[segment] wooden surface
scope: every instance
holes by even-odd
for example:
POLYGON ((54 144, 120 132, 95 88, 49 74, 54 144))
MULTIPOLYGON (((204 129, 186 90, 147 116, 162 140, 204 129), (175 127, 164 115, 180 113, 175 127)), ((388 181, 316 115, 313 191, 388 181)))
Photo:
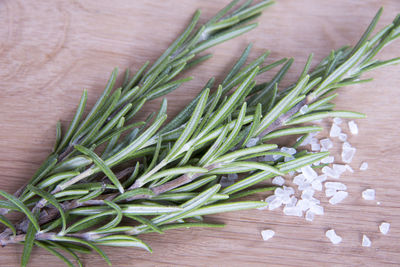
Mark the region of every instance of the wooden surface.
MULTIPOLYGON (((93 104, 102 91, 108 76, 114 66, 137 68, 148 59, 154 61, 183 28, 195 10, 201 7, 204 21, 225 5, 227 1, 173 0, 161 1, 73 1, 43 1, 2 0, 0 7, 0 188, 12 193, 27 180, 50 151, 54 139, 55 123, 59 118, 65 125, 71 119, 83 88, 89 90, 89 104, 93 104)), ((109 248, 105 249, 115 266, 400 266, 400 185, 399 181, 400 145, 399 133, 400 121, 400 65, 376 71, 366 76, 375 78, 372 83, 345 88, 336 100, 337 106, 364 112, 368 115, 368 119, 359 121, 360 133, 357 137, 351 137, 350 141, 358 150, 352 165, 356 170, 362 161, 368 161, 370 170, 345 176, 341 179, 348 185, 349 196, 342 204, 335 206, 326 205, 324 216, 319 216, 311 223, 299 218, 284 216, 281 211, 247 211, 213 216, 208 220, 227 223, 226 228, 219 230, 201 229, 173 230, 163 235, 151 234, 142 237, 153 247, 154 254, 134 249, 109 248), (333 227, 344 241, 336 246, 327 241, 324 232, 333 227), (375 188, 379 206, 373 201, 361 200, 360 193, 368 187, 375 188), (261 240, 260 231, 267 228, 276 231, 276 236, 266 243, 261 240), (381 221, 389 221, 392 225, 389 235, 384 236, 377 231, 381 221), (372 239, 372 248, 364 248, 360 245, 363 232, 372 239)), ((295 63, 284 84, 294 81, 310 52, 315 52, 315 63, 332 50, 346 44, 354 44, 381 4, 386 8, 378 27, 388 24, 400 10, 400 2, 396 0, 379 0, 357 1, 283 0, 267 10, 259 20, 260 26, 250 33, 212 49, 215 57, 191 72, 195 79, 168 96, 169 114, 173 115, 196 94, 209 77, 215 75, 219 81, 248 42, 254 42, 252 59, 268 48, 272 50, 271 60, 283 57, 295 57, 295 63)), ((0 266, 17 266, 23 246, 10 246, 0 249, 0 266)), ((62 266, 59 260, 40 249, 35 249, 30 266, 62 266)), ((400 40, 380 54, 384 58, 399 56, 400 40)), ((84 257, 86 266, 106 266, 101 258, 94 254, 84 257)), ((158 105, 156 101, 145 106, 142 117, 158 105)), ((272 74, 266 74, 261 79, 267 79, 272 74)))

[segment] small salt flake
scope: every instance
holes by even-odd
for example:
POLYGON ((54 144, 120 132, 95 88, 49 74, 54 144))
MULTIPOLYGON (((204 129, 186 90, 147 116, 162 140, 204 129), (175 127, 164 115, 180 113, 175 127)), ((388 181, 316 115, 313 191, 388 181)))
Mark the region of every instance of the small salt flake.
POLYGON ((366 189, 366 190, 362 192, 362 195, 363 199, 368 200, 374 200, 375 198, 375 190, 373 189, 366 189))
POLYGON ((323 158, 321 161, 321 163, 326 164, 333 163, 334 161, 334 156, 330 156, 323 158))
POLYGON ((307 113, 309 109, 308 106, 309 105, 305 105, 301 107, 299 111, 302 115, 303 114, 307 113))
POLYGON ((315 169, 311 168, 308 164, 308 166, 305 166, 301 168, 301 171, 307 181, 311 183, 314 179, 316 179, 318 175, 314 170, 315 169))
POLYGON ((327 188, 325 191, 325 193, 326 197, 330 197, 334 195, 337 191, 336 189, 331 188, 327 188))
POLYGON ((326 237, 334 244, 339 244, 342 240, 342 238, 336 234, 335 230, 333 229, 331 229, 326 232, 326 237))
POLYGON ((344 191, 340 191, 336 192, 329 200, 329 203, 333 205, 335 205, 341 202, 346 198, 347 198, 348 194, 348 192, 344 191))
POLYGON ((380 232, 385 235, 389 232, 390 228, 390 223, 384 222, 379 226, 379 228, 380 232))
POLYGON ((301 198, 304 199, 309 199, 314 196, 315 190, 311 187, 309 187, 304 190, 302 192, 301 198))
POLYGON ((336 124, 332 124, 332 126, 330 132, 330 137, 338 137, 341 132, 341 128, 336 124))
POLYGON ((293 207, 285 207, 283 210, 284 214, 290 216, 294 216, 301 217, 303 214, 301 209, 297 207, 297 205, 293 207))
POLYGON ((311 205, 310 210, 312 212, 317 215, 323 215, 324 213, 324 208, 322 206, 315 204, 313 205, 311 205))
POLYGON ((315 216, 315 214, 310 210, 309 209, 306 213, 305 218, 307 221, 313 221, 315 216))
POLYGON ((269 210, 273 210, 280 207, 283 203, 282 204, 282 199, 280 197, 276 197, 273 201, 268 204, 268 208, 269 210))
POLYGON ((311 188, 311 184, 307 182, 303 183, 303 184, 298 186, 298 190, 302 191, 308 188, 311 188))
POLYGON ((280 176, 276 176, 272 181, 272 184, 280 186, 282 186, 285 182, 284 178, 280 176))
POLYGON ((289 187, 283 186, 284 193, 287 195, 289 195, 289 196, 294 194, 295 192, 293 188, 291 187, 289 187))
POLYGON ((331 149, 333 147, 333 143, 329 138, 325 138, 325 139, 320 140, 321 147, 327 150, 331 149))
POLYGON ((342 161, 346 163, 351 163, 352 160, 356 152, 356 149, 349 144, 348 142, 344 142, 342 146, 342 154, 341 152, 342 161))
POLYGON ((320 144, 316 143, 312 143, 311 146, 311 150, 314 151, 319 151, 321 149, 320 144))
POLYGON ((295 176, 293 180, 293 183, 297 185, 301 185, 304 184, 305 180, 305 178, 303 174, 298 174, 300 175, 295 176))
POLYGON ((309 209, 312 203, 309 201, 305 199, 301 199, 296 203, 296 207, 303 211, 305 211, 309 209))
POLYGON ((317 180, 314 180, 311 184, 312 188, 317 191, 322 191, 322 185, 321 181, 320 181, 316 179, 317 180))
POLYGON ((371 242, 369 238, 367 237, 369 236, 363 235, 362 242, 362 246, 365 247, 369 247, 371 246, 371 242))
POLYGON ((272 238, 275 234, 276 233, 272 230, 264 230, 260 232, 262 233, 261 234, 264 241, 266 241, 272 238))
POLYGON ((343 133, 340 133, 338 137, 340 141, 344 142, 345 141, 347 140, 347 134, 343 133))
POLYGON ((350 165, 346 164, 345 166, 348 171, 352 173, 354 173, 354 171, 350 165))
POLYGON ((366 162, 362 162, 362 163, 359 169, 362 171, 364 171, 368 169, 368 163, 366 162))
POLYGON ((316 180, 320 181, 321 183, 326 181, 327 179, 327 175, 323 174, 321 175, 319 175, 316 180))
POLYGON ((338 117, 335 117, 333 120, 334 123, 338 125, 340 125, 342 123, 342 119, 338 117))
POLYGON ((328 176, 329 177, 336 179, 338 179, 340 176, 336 171, 331 168, 327 166, 324 166, 322 169, 322 173, 328 176))
POLYGON ((256 145, 259 140, 259 138, 257 137, 253 138, 250 138, 247 143, 246 146, 247 147, 252 147, 256 145))
POLYGON ((381 201, 380 203, 379 201, 375 204, 380 205, 381 205, 381 201))
POLYGON ((296 206, 297 200, 298 199, 294 196, 293 195, 290 199, 290 202, 286 204, 285 208, 286 207, 292 207, 296 206))
POLYGON ((332 167, 335 172, 339 174, 339 176, 347 170, 346 166, 345 165, 337 164, 333 164, 332 167))
POLYGON ((330 187, 330 189, 341 190, 347 190, 347 186, 345 184, 338 182, 327 182, 323 185, 325 185, 325 188, 329 189, 330 187))
POLYGON ((357 135, 358 133, 358 128, 357 124, 353 121, 349 121, 348 124, 350 131, 353 135, 357 135))

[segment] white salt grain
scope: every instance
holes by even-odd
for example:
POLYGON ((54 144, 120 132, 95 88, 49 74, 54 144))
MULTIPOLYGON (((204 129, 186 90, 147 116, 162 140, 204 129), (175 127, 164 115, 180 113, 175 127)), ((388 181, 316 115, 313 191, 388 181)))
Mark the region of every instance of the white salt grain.
POLYGON ((337 191, 336 189, 331 188, 327 188, 325 191, 325 193, 326 197, 330 197, 334 195, 337 191))
POLYGON ((329 200, 329 203, 333 205, 335 205, 341 202, 346 198, 347 198, 348 194, 348 192, 344 191, 340 191, 336 192, 329 200))
POLYGON ((333 163, 334 161, 334 156, 330 156, 323 158, 321 161, 321 163, 326 164, 333 163))
POLYGON ((366 189, 366 190, 362 192, 362 197, 366 200, 374 200, 375 198, 375 190, 373 189, 366 189))
POLYGON ((354 171, 351 167, 350 165, 346 164, 345 166, 348 171, 352 173, 354 173, 354 171))
POLYGON ((296 206, 294 207, 285 207, 283 210, 284 214, 290 216, 294 216, 301 217, 303 214, 301 209, 296 206))
POLYGON ((332 167, 335 172, 339 174, 339 176, 347 170, 346 166, 345 165, 337 164, 333 164, 332 167))
POLYGON ((292 207, 296 206, 297 200, 298 199, 294 196, 293 195, 290 199, 290 203, 286 204, 285 208, 286 207, 292 207))
POLYGON ((365 247, 369 247, 371 246, 371 242, 369 238, 365 235, 363 235, 362 242, 362 246, 365 247))
POLYGON ((311 146, 311 150, 314 151, 319 151, 321 149, 320 144, 316 143, 312 143, 311 146))
POLYGON ((289 187, 283 186, 284 193, 285 195, 289 195, 289 196, 294 194, 295 192, 293 188, 291 187, 289 187))
POLYGON ((340 133, 338 137, 340 141, 344 142, 345 141, 347 140, 347 134, 343 133, 340 133))
POLYGON ((353 135, 357 135, 358 133, 358 128, 357 124, 353 121, 349 121, 348 124, 350 131, 353 135))
POLYGON ((272 184, 280 186, 282 186, 285 182, 284 178, 280 176, 276 176, 272 181, 272 184))
POLYGON ((313 168, 312 168, 308 165, 309 166, 305 166, 301 168, 301 171, 305 178, 308 182, 312 182, 313 180, 317 178, 318 174, 315 172, 313 168))
POLYGON ((307 182, 306 182, 303 184, 298 186, 298 190, 302 191, 308 188, 311 188, 311 184, 307 182))
POLYGON ((348 148, 343 147, 342 154, 341 152, 342 161, 346 163, 351 163, 352 160, 356 152, 356 149, 352 147, 348 148))
POLYGON ((333 120, 334 123, 339 125, 340 124, 342 123, 342 119, 338 117, 335 117, 333 120))
POLYGON ((322 185, 321 181, 316 179, 317 180, 314 180, 311 184, 312 188, 317 191, 322 191, 322 185))
POLYGON ((260 232, 262 233, 261 234, 264 241, 266 241, 272 238, 275 234, 276 233, 272 230, 264 230, 260 232))
POLYGON ((359 169, 362 171, 364 171, 368 169, 368 163, 366 162, 362 162, 362 163, 359 169))
POLYGON ((302 211, 304 211, 308 210, 311 206, 312 203, 309 201, 305 199, 301 199, 297 202, 296 207, 302 211))
POLYGON ((259 138, 257 137, 253 138, 250 138, 246 144, 246 147, 252 147, 256 145, 259 140, 259 138))
POLYGON ((331 229, 326 232, 326 237, 334 244, 339 244, 342 240, 342 238, 335 233, 335 230, 331 229))
POLYGON ((327 166, 324 166, 322 169, 322 173, 328 176, 329 177, 337 179, 341 176, 335 171, 331 168, 327 166))
POLYGON ((276 197, 273 201, 268 204, 268 208, 269 210, 273 210, 281 206, 282 204, 282 199, 278 197, 276 197))
POLYGON ((311 205, 310 210, 312 212, 317 215, 323 215, 324 213, 324 208, 322 206, 318 205, 311 205))
POLYGON ((332 124, 332 126, 330 132, 330 137, 338 137, 341 132, 341 128, 336 124, 332 124))
POLYGON ((319 175, 316 180, 320 181, 321 183, 327 180, 327 175, 323 174, 321 175, 319 175))
POLYGON ((320 140, 321 147, 327 150, 331 149, 333 147, 333 143, 329 138, 325 138, 325 139, 320 140))
POLYGON ((303 191, 301 197, 303 199, 309 199, 314 196, 315 190, 311 187, 309 187, 304 190, 303 191))
POLYGON ((315 215, 312 211, 308 210, 306 213, 305 218, 307 221, 313 221, 315 216, 313 215, 315 215))
POLYGON ((293 180, 293 183, 300 186, 300 185, 304 184, 305 180, 305 178, 303 174, 298 174, 300 175, 295 176, 293 180))
POLYGON ((379 228, 380 232, 385 235, 389 232, 390 227, 390 223, 384 222, 379 226, 379 228))
POLYGON ((341 190, 347 190, 347 188, 345 184, 338 182, 327 182, 323 185, 325 185, 325 188, 329 189, 330 187, 330 189, 341 190))

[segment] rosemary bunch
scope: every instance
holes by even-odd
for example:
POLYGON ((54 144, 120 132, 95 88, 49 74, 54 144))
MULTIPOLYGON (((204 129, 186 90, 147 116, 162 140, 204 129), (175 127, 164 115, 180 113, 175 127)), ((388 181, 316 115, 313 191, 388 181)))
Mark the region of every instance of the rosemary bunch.
POLYGON ((262 9, 272 2, 266 1, 252 7, 249 1, 233 11, 235 0, 202 27, 193 30, 198 18, 198 12, 187 29, 147 71, 147 63, 131 79, 128 72, 122 88, 114 89, 116 70, 112 75, 103 94, 86 117, 82 118, 87 96, 84 92, 73 121, 65 134, 57 126, 57 141, 53 152, 26 186, 13 195, 0 191, 5 200, 0 201, 2 212, 0 220, 7 228, 0 236, 1 245, 23 242, 22 266, 27 264, 33 245, 43 247, 62 259, 69 265, 74 266, 60 251, 70 255, 81 265, 77 252, 97 251, 109 264, 109 260, 99 246, 131 246, 152 250, 137 235, 150 232, 161 233, 169 229, 188 227, 219 227, 223 225, 202 223, 202 216, 216 213, 263 207, 267 203, 255 201, 234 201, 238 198, 271 189, 273 187, 253 187, 261 182, 311 164, 327 156, 329 152, 311 153, 305 150, 297 152, 294 156, 275 150, 278 145, 265 143, 282 136, 305 134, 321 130, 317 125, 301 126, 297 125, 328 117, 364 118, 364 115, 356 112, 335 110, 331 102, 337 95, 336 90, 344 86, 369 81, 359 79, 363 73, 382 66, 398 63, 400 58, 381 61, 375 59, 377 52, 400 35, 400 17, 371 37, 372 32, 382 12, 379 11, 355 47, 346 46, 334 51, 310 71, 312 54, 309 58, 296 83, 278 91, 281 82, 294 60, 283 59, 265 65, 268 51, 246 65, 251 45, 246 48, 221 84, 211 93, 213 78, 208 82, 195 99, 165 126, 167 101, 163 101, 158 112, 144 122, 130 122, 146 101, 166 94, 187 80, 174 80, 175 76, 184 69, 194 65, 206 57, 192 59, 195 54, 217 43, 238 35, 254 27, 241 24, 259 15, 262 9), (222 189, 219 180, 222 174, 243 172, 244 178, 222 189), (282 65, 271 81, 256 83, 256 75, 282 65), (3 215, 10 211, 23 213, 26 217, 15 225, 3 215), (259 161, 267 155, 279 155, 289 160, 259 161))

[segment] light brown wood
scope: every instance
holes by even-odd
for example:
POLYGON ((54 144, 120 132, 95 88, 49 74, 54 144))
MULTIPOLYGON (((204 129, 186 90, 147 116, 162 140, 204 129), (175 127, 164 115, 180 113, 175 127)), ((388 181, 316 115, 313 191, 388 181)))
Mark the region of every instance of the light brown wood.
MULTIPOLYGON (((89 90, 89 106, 99 96, 113 67, 118 65, 121 70, 129 66, 136 69, 147 60, 154 61, 183 28, 197 7, 202 9, 203 21, 225 5, 227 1, 170 0, 166 1, 73 1, 16 1, 6 0, 0 2, 0 188, 12 193, 28 179, 50 151, 53 144, 56 120, 60 119, 64 125, 70 121, 84 87, 89 90)), ((134 249, 105 248, 115 266, 400 266, 400 185, 399 181, 400 145, 399 132, 400 122, 399 65, 376 71, 366 76, 375 78, 372 83, 344 88, 336 101, 338 107, 365 112, 369 119, 359 120, 360 134, 349 141, 358 148, 352 167, 357 170, 361 161, 367 161, 371 167, 365 172, 357 171, 340 179, 348 185, 350 196, 341 204, 336 206, 326 205, 327 199, 322 197, 326 207, 324 216, 319 216, 311 223, 299 218, 284 216, 281 211, 247 211, 211 216, 208 221, 226 222, 227 226, 222 230, 204 229, 172 230, 163 235, 155 234, 144 235, 143 239, 153 247, 153 254, 134 249), (333 227, 344 239, 340 245, 334 246, 326 239, 324 232, 333 227), (367 188, 376 188, 376 199, 382 203, 361 200, 361 192, 367 188), (260 231, 267 228, 275 230, 277 235, 267 243, 261 240, 260 231), (378 226, 383 220, 393 224, 387 237, 379 233, 378 226), (372 239, 372 248, 360 247, 363 232, 372 239)), ((260 26, 250 33, 212 49, 215 57, 191 72, 196 79, 168 95, 170 115, 176 114, 199 90, 209 77, 214 76, 220 81, 234 60, 249 42, 255 43, 251 58, 254 58, 266 49, 272 49, 271 60, 283 57, 294 57, 296 61, 284 83, 289 84, 295 80, 310 52, 315 52, 315 63, 334 49, 346 44, 354 44, 382 4, 386 8, 378 27, 388 24, 400 10, 400 2, 396 0, 336 1, 305 0, 299 1, 282 0, 265 12, 259 20, 260 26)), ((0 266, 17 266, 23 246, 8 246, 0 250, 0 266)), ((41 249, 35 249, 29 266, 63 266, 59 260, 41 249)), ((399 57, 400 40, 383 51, 381 58, 399 57)), ((83 256, 86 266, 106 266, 98 255, 83 256)), ((142 116, 157 107, 159 100, 145 106, 142 116)), ((267 79, 271 73, 261 77, 267 79)))

